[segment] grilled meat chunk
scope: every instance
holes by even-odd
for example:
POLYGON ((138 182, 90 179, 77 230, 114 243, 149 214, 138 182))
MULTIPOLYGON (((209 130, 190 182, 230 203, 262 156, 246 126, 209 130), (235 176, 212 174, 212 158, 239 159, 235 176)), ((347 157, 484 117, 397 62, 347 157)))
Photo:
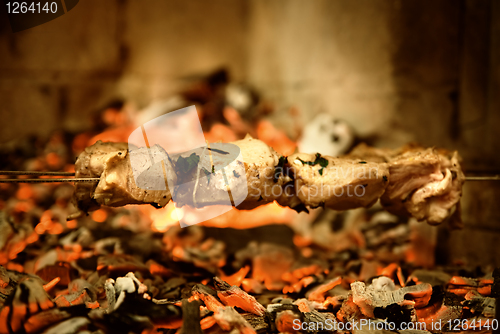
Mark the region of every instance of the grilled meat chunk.
POLYGON ((336 158, 302 153, 298 153, 288 157, 288 161, 294 174, 296 193, 301 202, 311 207, 322 206, 337 210, 345 210, 360 207, 371 207, 384 192, 388 184, 389 172, 386 164, 369 162, 354 159, 336 158))
POLYGON ((389 184, 381 199, 381 203, 389 212, 401 215, 413 216, 420 221, 426 220, 430 224, 438 224, 442 222, 457 210, 462 192, 462 186, 465 180, 460 164, 460 158, 457 152, 449 152, 445 150, 439 150, 432 148, 424 148, 416 146, 408 146, 395 150, 371 148, 365 145, 360 145, 351 152, 350 157, 362 158, 368 161, 387 162, 390 174, 389 184))

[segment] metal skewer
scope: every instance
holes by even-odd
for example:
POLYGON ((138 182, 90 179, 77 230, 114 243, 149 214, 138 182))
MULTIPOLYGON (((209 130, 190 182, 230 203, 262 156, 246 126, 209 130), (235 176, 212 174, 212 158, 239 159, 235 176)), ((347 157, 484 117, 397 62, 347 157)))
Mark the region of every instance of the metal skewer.
MULTIPOLYGON (((4 179, 0 178, 0 183, 45 183, 68 182, 98 182, 100 178, 45 178, 23 179, 4 179)), ((0 175, 17 176, 22 176, 26 175, 31 176, 75 176, 75 172, 68 172, 32 171, 0 171, 0 175)))
POLYGON ((0 175, 16 175, 14 176, 23 175, 44 176, 75 176, 75 172, 59 172, 41 171, 43 172, 37 171, 0 171, 0 175))
POLYGON ((465 179, 467 181, 500 181, 500 175, 493 175, 489 176, 466 176, 465 179))
MULTIPOLYGON (((47 178, 25 179, 4 179, 0 178, 0 183, 45 183, 68 182, 98 182, 101 178, 47 178)), ((17 176, 22 176, 26 175, 31 176, 75 176, 75 172, 60 172, 42 171, 44 172, 36 171, 0 171, 0 175, 17 176)), ((466 176, 465 179, 467 181, 500 181, 500 175, 488 175, 484 176, 466 176)))
POLYGON ((68 182, 99 182, 100 178, 38 178, 36 179, 0 179, 0 183, 47 183, 68 182))

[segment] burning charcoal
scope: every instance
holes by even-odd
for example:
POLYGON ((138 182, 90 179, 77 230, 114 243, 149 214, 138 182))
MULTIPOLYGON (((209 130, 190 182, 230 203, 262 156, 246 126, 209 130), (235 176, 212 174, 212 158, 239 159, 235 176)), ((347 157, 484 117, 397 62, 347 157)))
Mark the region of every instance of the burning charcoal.
POLYGON ((496 308, 495 298, 485 297, 478 293, 477 291, 471 290, 465 296, 465 300, 463 303, 464 307, 470 310, 473 314, 482 316, 488 318, 494 318, 495 314, 495 306, 496 308))
POLYGON ((97 289, 91 284, 87 281, 82 279, 75 279, 69 284, 68 288, 69 292, 80 292, 84 290, 85 290, 89 293, 88 294, 92 300, 96 300, 97 296, 97 289))
POLYGON ((277 330, 284 333, 295 332, 293 329, 293 321, 298 319, 300 322, 304 322, 304 317, 297 305, 292 304, 290 300, 285 299, 280 302, 282 303, 268 304, 267 309, 269 316, 271 327, 273 331, 277 330))
POLYGON ((330 313, 321 313, 316 310, 319 309, 323 309, 323 305, 319 303, 310 301, 306 299, 297 299, 294 303, 304 315, 305 322, 313 322, 322 323, 326 326, 326 320, 330 318, 330 321, 337 321, 334 315, 330 313))
POLYGON ((200 326, 202 330, 206 330, 212 327, 217 323, 213 316, 208 316, 200 320, 200 326))
POLYGON ((130 333, 128 332, 140 333, 145 329, 151 329, 155 326, 159 326, 169 328, 178 328, 182 325, 181 318, 182 313, 180 307, 170 304, 157 304, 134 293, 130 294, 127 293, 119 308, 110 313, 103 312, 99 310, 92 310, 88 315, 98 327, 107 329, 105 333, 130 333))
POLYGON ((146 266, 149 268, 149 272, 153 275, 157 275, 163 277, 163 278, 170 277, 172 276, 172 272, 168 269, 162 265, 151 259, 146 262, 146 266))
POLYGON ((17 285, 19 281, 30 276, 17 272, 6 270, 4 267, 0 266, 0 308, 3 306, 6 300, 12 293, 17 285))
POLYGON ((307 298, 311 301, 323 302, 325 299, 325 294, 336 286, 342 283, 342 278, 340 277, 336 277, 325 282, 309 291, 306 295, 307 298))
POLYGON ((285 310, 277 313, 275 322, 276 328, 280 333, 299 333, 299 331, 294 329, 294 321, 299 321, 301 320, 301 316, 295 313, 290 310, 285 310))
POLYGON ((307 287, 316 282, 317 280, 316 278, 312 276, 307 276, 309 277, 304 277, 302 278, 297 282, 291 285, 285 286, 283 289, 283 293, 297 293, 301 292, 303 288, 307 287))
POLYGON ((40 310, 46 310, 50 308, 54 305, 45 291, 40 280, 35 278, 26 278, 17 285, 13 292, 13 297, 9 305, 4 305, 0 312, 0 333, 4 333, 9 332, 7 325, 15 332, 22 329, 22 325, 30 314, 34 314, 40 310), (9 323, 6 323, 7 319, 10 319, 9 323))
POLYGON ((409 302, 405 299, 405 295, 408 295, 415 300, 415 305, 419 307, 425 307, 431 298, 432 290, 431 284, 424 283, 412 286, 409 286, 395 290, 392 290, 396 287, 392 285, 387 285, 379 283, 381 278, 379 278, 366 289, 364 282, 355 282, 351 284, 351 287, 353 295, 353 302, 357 304, 361 309, 364 315, 371 317, 373 317, 373 310, 377 307, 385 307, 394 303, 402 305, 409 302))
POLYGON ((173 299, 179 299, 181 294, 181 290, 183 286, 187 283, 186 279, 185 279, 181 277, 175 277, 171 278, 163 284, 158 287, 159 289, 158 297, 160 298, 173 299))
POLYGON ((43 285, 43 287, 46 292, 50 292, 60 281, 60 278, 58 277, 56 277, 46 284, 43 285))
POLYGON ((212 312, 216 312, 220 309, 218 308, 223 308, 224 306, 218 299, 216 296, 216 292, 209 288, 203 285, 199 284, 198 284, 193 287, 192 292, 193 296, 198 299, 202 300, 207 308, 212 312))
POLYGON ((219 309, 217 313, 214 313, 214 317, 220 327, 225 331, 236 330, 236 333, 245 334, 256 334, 256 331, 252 327, 234 308, 230 306, 226 306, 219 309))
POLYGON ((223 281, 224 281, 231 285, 241 286, 241 284, 243 280, 246 276, 250 270, 250 266, 246 265, 248 266, 246 266, 242 268, 232 275, 225 275, 223 271, 221 270, 219 275, 223 281))
POLYGON ((200 326, 200 302, 196 300, 190 302, 185 299, 182 301, 183 321, 182 326, 180 330, 180 334, 204 334, 200 326))
POLYGON ((43 332, 43 334, 76 334, 80 332, 80 330, 86 327, 90 324, 90 320, 85 317, 74 317, 58 324, 50 328, 43 332))
MULTIPOLYGON (((76 279, 69 284, 68 289, 68 295, 61 294, 55 298, 54 302, 60 307, 66 307, 72 305, 87 304, 91 305, 96 301, 97 295, 97 289, 92 285, 86 281, 82 279, 76 279)), ((97 303, 96 307, 99 307, 97 303)))
MULTIPOLYGON (((426 324, 427 328, 432 328, 433 324, 438 323, 446 324, 449 320, 460 319, 462 314, 462 305, 446 305, 444 302, 438 309, 433 312, 429 312, 423 313, 417 311, 418 317, 418 321, 426 324)), ((424 308, 422 311, 426 311, 424 308)))
POLYGON ((350 322, 351 322, 358 319, 362 317, 362 314, 360 309, 357 305, 353 300, 353 294, 349 295, 348 299, 344 301, 340 309, 337 313, 336 315, 339 320, 340 321, 345 323, 350 322))
POLYGON ((82 290, 84 291, 68 294, 70 295, 61 295, 57 296, 54 300, 54 303, 59 307, 66 307, 74 305, 79 305, 84 304, 88 302, 91 302, 92 300, 87 291, 88 290, 82 290))
POLYGON ((1 289, 0 292, 1 292, 3 293, 3 289, 7 288, 10 282, 10 278, 9 277, 6 269, 2 266, 0 266, 0 288, 1 289))
POLYGON ((298 306, 299 310, 303 313, 309 313, 315 310, 316 306, 321 307, 322 305, 316 302, 312 302, 304 298, 301 298, 294 301, 293 304, 298 306))
POLYGON ((111 254, 107 255, 98 257, 98 264, 97 269, 99 273, 108 272, 112 274, 124 274, 130 272, 135 272, 137 271, 145 273, 149 271, 148 267, 133 257, 133 256, 122 254, 118 255, 111 254))
POLYGON ((254 297, 248 294, 237 286, 231 286, 217 277, 214 277, 214 281, 217 289, 218 290, 217 294, 220 299, 225 305, 238 307, 248 312, 261 316, 265 314, 266 310, 254 297))
POLYGON ((264 316, 259 316, 249 313, 245 313, 241 315, 243 316, 243 317, 254 329, 254 330, 258 332, 258 333, 263 332, 267 333, 268 331, 266 330, 270 327, 266 321, 266 317, 264 316))
POLYGON ((348 299, 347 295, 339 295, 337 296, 331 296, 327 297, 325 301, 323 303, 323 307, 326 308, 333 308, 334 311, 339 311, 337 310, 341 307, 343 302, 348 299))
POLYGON ((27 333, 34 333, 38 332, 51 325, 57 323, 70 317, 72 315, 65 310, 60 309, 58 308, 54 308, 40 312, 28 318, 24 324, 24 327, 27 333))
POLYGON ((483 295, 491 295, 491 288, 493 283, 493 279, 477 279, 455 276, 450 279, 448 286, 448 291, 460 296, 464 296, 470 291, 474 290, 478 292, 483 295))
POLYGON ((412 272, 407 281, 409 282, 413 281, 415 283, 428 283, 432 286, 443 286, 450 281, 451 277, 450 275, 444 272, 436 270, 433 271, 429 270, 419 269, 412 272))
POLYGON ((56 265, 49 265, 44 267, 35 273, 42 279, 46 281, 50 281, 55 278, 59 278, 57 285, 63 286, 67 286, 72 280, 76 275, 76 270, 70 266, 71 265, 67 263, 61 262, 56 265))

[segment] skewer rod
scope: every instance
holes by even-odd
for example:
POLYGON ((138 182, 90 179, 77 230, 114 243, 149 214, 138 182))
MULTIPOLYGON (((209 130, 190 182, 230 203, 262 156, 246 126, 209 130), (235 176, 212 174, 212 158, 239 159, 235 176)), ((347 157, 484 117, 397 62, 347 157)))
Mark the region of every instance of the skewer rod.
POLYGON ((500 175, 495 175, 491 176, 466 176, 465 179, 467 181, 500 181, 500 175))
MULTIPOLYGON (((0 179, 0 183, 44 183, 67 182, 98 182, 100 178, 60 178, 54 179, 44 178, 42 179, 0 179)), ((30 171, 0 171, 0 175, 21 176, 21 175, 42 176, 75 176, 75 172, 70 172, 30 171)), ((466 176, 465 179, 467 181, 500 181, 500 175, 491 175, 487 176, 466 176)))
POLYGON ((44 172, 36 171, 0 171, 0 175, 16 175, 14 176, 23 175, 44 176, 75 176, 75 172, 58 172, 42 171, 44 172))
POLYGON ((67 182, 99 182, 100 178, 41 178, 39 179, 0 179, 0 183, 46 183, 67 182))

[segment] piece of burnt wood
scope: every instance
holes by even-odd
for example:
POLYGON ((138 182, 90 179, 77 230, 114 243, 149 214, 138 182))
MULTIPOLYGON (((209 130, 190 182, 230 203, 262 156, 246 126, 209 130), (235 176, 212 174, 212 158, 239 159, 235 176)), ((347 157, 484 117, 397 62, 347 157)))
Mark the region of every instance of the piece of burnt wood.
POLYGON ((0 312, 0 333, 9 332, 16 332, 22 330, 24 323, 29 316, 42 310, 46 310, 50 308, 54 305, 44 289, 41 281, 37 278, 27 277, 20 282, 9 297, 8 300, 0 312))
POLYGON ((297 305, 292 304, 290 300, 283 300, 282 303, 269 304, 267 307, 269 323, 270 325, 270 331, 274 332, 275 331, 286 332, 290 329, 288 325, 289 321, 287 320, 292 320, 292 322, 297 319, 302 323, 304 320, 304 316, 297 305))
POLYGON ((207 308, 208 309, 213 312, 218 312, 219 308, 223 308, 225 306, 221 302, 217 297, 215 291, 206 286, 199 284, 192 287, 192 293, 194 298, 202 300, 207 308))
POLYGON ((377 307, 385 307, 391 304, 401 304, 407 302, 404 296, 409 295, 409 299, 415 299, 415 305, 421 307, 425 307, 431 298, 432 292, 432 288, 430 284, 424 283, 406 287, 391 291, 378 291, 370 286, 367 288, 363 282, 353 282, 351 286, 353 298, 353 302, 357 304, 365 316, 373 317, 373 310, 377 307))
POLYGON ((242 315, 237 312, 234 308, 230 306, 225 306, 227 307, 219 308, 218 313, 214 313, 214 317, 218 324, 223 330, 228 331, 236 330, 236 333, 247 334, 256 334, 256 332, 249 323, 245 319, 242 315))
POLYGON ((275 323, 277 331, 281 333, 300 333, 300 331, 296 329, 295 323, 301 319, 301 316, 297 314, 290 310, 282 310, 284 311, 277 312, 276 317, 275 323))
POLYGON ((246 311, 254 314, 259 316, 263 316, 265 314, 266 310, 255 298, 236 286, 231 286, 227 283, 217 277, 214 277, 214 283, 218 291, 217 295, 220 299, 225 305, 238 307, 246 311))
POLYGON ((7 270, 2 266, 0 266, 0 289, 4 289, 9 285, 10 279, 8 275, 7 270))
POLYGON ((2 266, 0 266, 0 309, 4 304, 5 302, 8 297, 12 292, 17 284, 17 282, 11 279, 9 275, 9 272, 2 266))
POLYGON ((471 313, 477 316, 481 315, 487 318, 495 318, 495 298, 487 297, 482 296, 479 292, 473 290, 468 292, 465 296, 465 301, 463 302, 464 308, 469 309, 471 313))
POLYGON ((54 303, 59 307, 67 307, 77 305, 85 304, 89 302, 92 302, 92 300, 87 291, 88 290, 82 290, 84 291, 72 293, 67 295, 61 295, 57 296, 54 300, 54 303))
POLYGON ((491 290, 493 283, 493 279, 479 279, 462 277, 458 276, 453 276, 450 280, 447 286, 447 290, 459 296, 465 296, 469 291, 474 290, 478 291, 482 295, 491 295, 491 290))
POLYGON ((36 272, 36 275, 40 277, 43 280, 47 282, 51 281, 58 276, 60 279, 57 283, 58 286, 63 286, 63 287, 67 286, 73 279, 77 277, 77 273, 76 269, 72 268, 69 263, 61 262, 54 265, 49 265, 42 268, 36 272))
POLYGON ((59 308, 54 308, 52 309, 46 310, 33 315, 26 320, 24 324, 24 328, 27 333, 36 333, 53 324, 69 318, 71 315, 67 310, 59 308))
POLYGON ((173 275, 172 271, 167 268, 159 263, 151 259, 144 264, 149 268, 149 272, 153 275, 157 275, 161 277, 165 278, 173 276, 173 275))
POLYGON ((172 277, 162 284, 158 286, 158 290, 157 297, 159 299, 180 299, 182 287, 186 285, 187 283, 186 279, 181 277, 172 277))
POLYGON ((298 306, 299 310, 303 313, 304 322, 310 323, 323 324, 321 325, 323 328, 327 328, 328 323, 331 323, 332 325, 337 322, 337 319, 333 313, 327 312, 320 312, 317 310, 321 304, 316 303, 303 298, 295 301, 293 304, 298 306))
POLYGON ((340 277, 333 278, 326 281, 306 293, 306 297, 311 301, 322 302, 325 300, 325 296, 328 291, 332 289, 336 286, 342 283, 342 277, 338 276, 340 277))
POLYGON ((180 334, 203 334, 200 324, 200 304, 201 304, 198 300, 194 300, 190 302, 186 299, 182 299, 182 313, 183 311, 182 320, 182 326, 180 330, 180 334))
POLYGON ((124 275, 130 272, 137 272, 148 273, 149 269, 146 265, 139 261, 131 255, 119 254, 107 254, 109 255, 100 256, 98 259, 97 270, 101 275, 107 273, 114 277, 124 275))
POLYGON ((266 320, 266 316, 258 316, 251 313, 243 313, 242 315, 245 320, 258 332, 256 333, 267 333, 268 331, 269 325, 266 320))
MULTIPOLYGON (((427 328, 432 328, 433 324, 438 323, 446 324, 448 321, 452 321, 456 319, 462 319, 462 307, 459 303, 454 305, 447 305, 444 301, 439 308, 433 312, 429 313, 429 312, 424 316, 419 316, 418 321, 426 324, 427 328)), ((426 311, 423 308, 422 311, 426 311)))
POLYGON ((356 319, 359 319, 362 315, 360 308, 358 307, 356 303, 354 303, 352 294, 350 294, 347 299, 343 302, 341 307, 339 311, 338 311, 336 315, 339 320, 340 321, 346 323, 356 319))
POLYGON ((99 312, 99 310, 94 310, 88 315, 99 328, 105 328, 107 333, 123 333, 136 332, 140 333, 144 330, 154 328, 155 326, 166 328, 180 328, 182 324, 182 312, 180 307, 170 304, 157 304, 136 294, 126 294, 123 302, 118 309, 110 313, 99 312))

